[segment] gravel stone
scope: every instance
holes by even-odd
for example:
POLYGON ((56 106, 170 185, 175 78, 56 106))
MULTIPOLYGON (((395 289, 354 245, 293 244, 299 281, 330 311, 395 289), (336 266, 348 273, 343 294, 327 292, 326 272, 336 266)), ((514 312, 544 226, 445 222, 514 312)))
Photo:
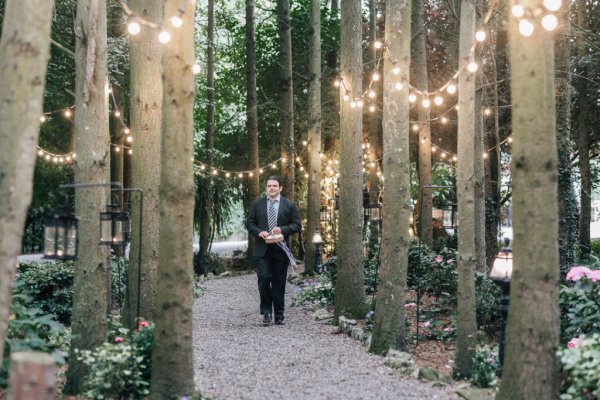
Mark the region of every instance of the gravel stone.
POLYGON ((428 384, 402 376, 384 364, 384 358, 370 354, 360 343, 343 334, 336 334, 336 327, 316 322, 312 316, 301 307, 289 307, 292 290, 289 284, 286 293, 285 326, 263 326, 259 310, 259 299, 256 275, 244 275, 223 279, 205 281, 206 292, 195 302, 193 323, 194 329, 194 360, 195 374, 201 383, 202 393, 216 400, 253 399, 261 400, 278 399, 308 400, 325 399, 363 400, 434 399, 457 399, 451 388, 435 388, 428 384))

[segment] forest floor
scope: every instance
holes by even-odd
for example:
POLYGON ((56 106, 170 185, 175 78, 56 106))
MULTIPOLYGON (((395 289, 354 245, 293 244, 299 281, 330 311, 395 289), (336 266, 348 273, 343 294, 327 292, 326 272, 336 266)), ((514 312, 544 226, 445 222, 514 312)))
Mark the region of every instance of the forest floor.
MULTIPOLYGON (((206 281, 204 294, 196 300, 194 312, 194 339, 195 369, 203 394, 214 399, 383 399, 457 399, 451 387, 434 387, 430 384, 402 376, 384 364, 384 358, 370 354, 359 342, 338 333, 337 327, 315 321, 307 311, 300 307, 286 307, 286 325, 263 326, 258 309, 259 298, 255 274, 250 274, 223 279, 217 279, 206 281)), ((417 363, 434 368, 445 374, 450 372, 446 367, 451 351, 446 342, 424 341, 419 346, 417 363)), ((286 304, 289 304, 293 289, 288 285, 286 304)))

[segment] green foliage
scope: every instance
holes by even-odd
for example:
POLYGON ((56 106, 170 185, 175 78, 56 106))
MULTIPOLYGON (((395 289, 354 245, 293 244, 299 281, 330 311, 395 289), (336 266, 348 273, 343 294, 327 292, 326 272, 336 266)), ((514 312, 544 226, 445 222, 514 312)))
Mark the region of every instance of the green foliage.
MULTIPOLYGON (((596 333, 600 333, 600 281, 593 282, 588 276, 582 276, 570 285, 561 285, 559 295, 559 300, 561 311, 561 330, 563 337, 563 342, 569 338, 576 337, 582 334, 596 333)), ((571 271, 577 268, 583 267, 574 267, 571 271)))
POLYGON ((16 280, 13 292, 14 296, 22 296, 23 299, 28 299, 26 305, 30 308, 38 308, 45 312, 53 315, 57 320, 66 325, 70 325, 70 319, 72 310, 73 282, 74 273, 73 268, 73 262, 66 262, 38 263, 23 264, 19 267, 20 271, 16 280))
POLYGON ((478 327, 486 332, 490 336, 494 336, 500 331, 501 319, 502 318, 500 310, 501 292, 500 288, 485 274, 476 271, 475 281, 476 287, 476 317, 478 327))
POLYGON ((103 344, 93 351, 86 350, 78 351, 80 360, 89 367, 89 373, 84 382, 84 395, 89 398, 96 399, 114 398, 123 399, 134 399, 145 398, 149 393, 149 386, 151 375, 151 361, 154 325, 143 320, 136 331, 132 332, 114 323, 109 336, 109 341, 103 344))
POLYGON ((495 386, 497 382, 497 373, 500 367, 497 348, 491 348, 487 345, 481 345, 476 347, 473 357, 473 372, 472 381, 475 386, 483 388, 486 388, 495 386))
POLYGON ((129 261, 121 257, 117 257, 114 253, 111 256, 111 296, 113 304, 122 305, 123 303, 123 297, 125 296, 127 285, 127 280, 129 265, 129 261))
POLYGON ((228 271, 227 265, 224 259, 215 253, 209 253, 202 256, 200 252, 194 253, 193 263, 194 267, 194 271, 196 275, 206 275, 209 273, 216 275, 218 275, 224 272, 228 271))
POLYGON ((379 261, 376 257, 370 260, 367 258, 363 258, 363 266, 364 282, 365 292, 370 295, 374 294, 377 289, 378 277, 379 265, 379 261))
POLYGON ((10 368, 10 352, 39 351, 51 354, 57 363, 64 363, 68 351, 70 336, 62 324, 54 320, 52 315, 44 313, 41 309, 27 306, 32 301, 23 295, 13 295, 11 311, 6 337, 2 364, 0 368, 0 387, 6 387, 7 375, 10 368))
POLYGON ((584 336, 576 341, 571 341, 568 347, 558 351, 563 371, 562 388, 560 398, 562 400, 570 400, 587 399, 591 400, 600 399, 600 334, 594 334, 589 336, 584 336))
POLYGON ((307 306, 308 305, 315 305, 321 308, 324 307, 332 306, 334 301, 334 288, 328 276, 326 275, 319 275, 312 278, 308 278, 299 284, 299 287, 296 288, 292 297, 292 306, 299 305, 307 306))

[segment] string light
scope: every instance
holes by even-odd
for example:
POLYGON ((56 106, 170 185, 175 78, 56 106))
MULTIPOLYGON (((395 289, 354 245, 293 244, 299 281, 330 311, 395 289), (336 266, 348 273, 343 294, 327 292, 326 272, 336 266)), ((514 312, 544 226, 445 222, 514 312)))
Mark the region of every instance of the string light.
POLYGON ((66 118, 70 118, 72 114, 71 110, 70 109, 66 109, 63 114, 66 118))
POLYGON ((487 36, 485 31, 481 30, 479 31, 477 31, 475 35, 475 39, 479 42, 481 42, 485 41, 486 37, 487 36))
POLYGON ((431 103, 429 99, 430 98, 424 98, 422 101, 422 106, 425 108, 429 108, 431 103))
POLYGON ((199 64, 198 65, 197 63, 192 66, 192 72, 196 75, 197 75, 201 72, 201 68, 199 64))
POLYGON ((513 6, 511 11, 512 11, 513 16, 520 18, 524 16, 525 12, 523 5, 518 4, 513 6))
POLYGON ((491 110, 489 108, 485 108, 484 111, 484 115, 489 116, 491 115, 491 110))
POLYGON ((546 30, 548 31, 552 31, 556 29, 558 25, 558 20, 556 16, 552 14, 547 14, 542 18, 541 23, 542 27, 546 30))
POLYGON ((468 64, 467 69, 469 72, 474 73, 478 70, 478 64, 475 62, 473 61, 468 64))
POLYGON ((337 87, 341 86, 340 85, 340 81, 336 79, 334 82, 334 86, 337 87))
POLYGON ((416 102, 416 95, 415 95, 411 93, 408 98, 409 102, 412 103, 416 102))
POLYGON ((369 90, 369 93, 368 94, 370 98, 375 98, 376 96, 376 94, 374 90, 369 90))
POLYGON ((373 81, 378 81, 380 79, 380 75, 379 75, 378 71, 374 71, 372 77, 373 81))
POLYGON ((127 29, 130 35, 136 35, 140 33, 141 31, 140 19, 138 18, 140 17, 133 17, 129 18, 127 29))
POLYGON ((443 99, 440 95, 434 97, 434 104, 438 106, 442 105, 443 101, 443 99))
POLYGON ((375 41, 374 44, 375 49, 381 49, 383 46, 382 42, 378 41, 375 41))
POLYGON ((529 20, 525 19, 521 19, 519 22, 519 31, 522 35, 526 37, 531 36, 534 30, 534 26, 529 20))
POLYGON ((183 25, 183 21, 181 17, 178 15, 171 17, 170 21, 173 27, 178 28, 179 28, 183 25))
POLYGON ((544 0, 543 3, 545 8, 549 10, 550 11, 557 11, 560 9, 562 1, 560 0, 544 0))
POLYGON ((447 87, 446 89, 447 93, 452 95, 452 94, 456 93, 457 89, 456 85, 452 83, 450 83, 447 87))
POLYGON ((375 112, 376 111, 376 107, 374 105, 370 105, 369 107, 369 111, 371 112, 375 112))
POLYGON ((168 43, 171 39, 171 35, 169 32, 165 31, 161 31, 158 36, 159 40, 162 44, 164 44, 168 43))
POLYGON ((395 85, 395 89, 399 91, 402 90, 403 86, 404 85, 400 82, 397 82, 395 85))

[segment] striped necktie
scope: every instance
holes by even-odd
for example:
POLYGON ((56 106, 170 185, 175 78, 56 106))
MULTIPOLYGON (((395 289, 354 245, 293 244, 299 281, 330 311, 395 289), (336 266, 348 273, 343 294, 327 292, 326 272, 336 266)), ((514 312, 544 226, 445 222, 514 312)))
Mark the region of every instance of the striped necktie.
POLYGON ((269 201, 268 214, 268 225, 269 231, 271 234, 274 227, 275 229, 277 222, 277 217, 275 208, 274 204, 276 203, 274 201, 268 200, 269 201))

